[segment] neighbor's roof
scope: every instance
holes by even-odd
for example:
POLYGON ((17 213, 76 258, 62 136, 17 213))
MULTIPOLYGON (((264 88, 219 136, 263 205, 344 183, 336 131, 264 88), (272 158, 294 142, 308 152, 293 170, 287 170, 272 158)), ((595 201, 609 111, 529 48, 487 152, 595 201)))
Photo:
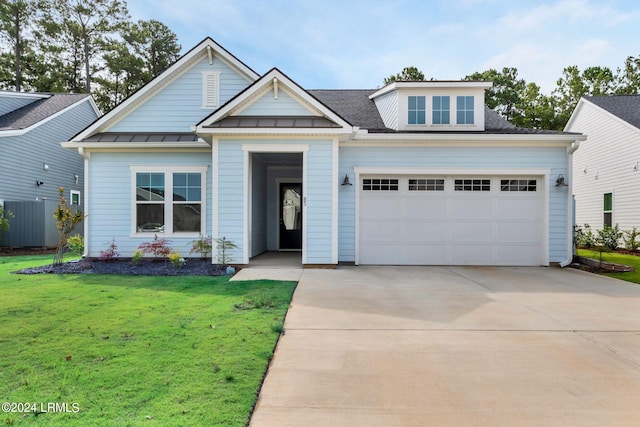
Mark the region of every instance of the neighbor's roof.
POLYGON ((49 97, 37 100, 23 107, 0 116, 0 131, 5 130, 18 130, 27 128, 36 124, 59 112, 81 100, 91 95, 87 94, 55 94, 51 93, 49 97))
POLYGON ((625 121, 640 129, 640 95, 619 95, 615 96, 586 96, 583 98, 592 103, 625 121))

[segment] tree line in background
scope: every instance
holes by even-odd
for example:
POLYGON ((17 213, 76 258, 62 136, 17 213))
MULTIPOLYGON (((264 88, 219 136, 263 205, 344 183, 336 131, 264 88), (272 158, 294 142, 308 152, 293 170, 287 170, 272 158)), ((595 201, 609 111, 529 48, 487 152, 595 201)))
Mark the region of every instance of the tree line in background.
MULTIPOLYGON (((125 0, 1 0, 0 5, 0 89, 23 91, 91 93, 102 111, 106 112, 156 76, 178 59, 181 48, 174 32, 161 22, 154 20, 131 22, 125 0)), ((486 94, 486 104, 518 127, 562 130, 581 96, 590 95, 638 94, 640 90, 640 57, 629 56, 622 67, 613 72, 609 67, 593 66, 580 71, 577 66, 566 67, 550 95, 542 94, 539 85, 519 78, 517 68, 490 69, 468 75, 463 79, 493 81, 494 85, 486 94)), ((425 80, 424 73, 414 67, 407 67, 402 72, 384 79, 384 83, 400 80, 425 80)))
POLYGON ((178 58, 181 48, 174 33, 164 24, 155 20, 131 22, 125 0, 1 0, 0 5, 0 89, 21 91, 91 93, 101 109, 106 112, 163 71, 178 58))

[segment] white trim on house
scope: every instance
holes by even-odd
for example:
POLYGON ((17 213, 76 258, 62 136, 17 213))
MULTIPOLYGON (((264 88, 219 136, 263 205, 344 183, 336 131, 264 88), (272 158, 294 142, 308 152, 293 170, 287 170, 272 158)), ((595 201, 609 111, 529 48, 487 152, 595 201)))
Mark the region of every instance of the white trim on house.
POLYGON ((320 102, 278 70, 274 68, 255 82, 253 85, 196 125, 195 130, 196 134, 248 134, 267 133, 296 134, 312 132, 314 134, 349 134, 354 131, 354 127, 320 102), (312 111, 317 111, 317 116, 323 116, 338 124, 342 128, 335 128, 323 129, 313 128, 309 130, 299 129, 274 129, 266 128, 252 129, 242 128, 238 129, 232 128, 213 128, 207 127, 226 117, 234 115, 246 108, 253 102, 258 99, 267 91, 272 89, 274 85, 294 98, 306 108, 312 111))
POLYGON ((355 134, 352 140, 341 141, 341 146, 377 146, 381 145, 408 146, 434 145, 443 144, 450 146, 463 146, 467 145, 482 146, 482 142, 488 146, 493 145, 498 146, 508 144, 522 146, 526 143, 538 146, 543 145, 563 145, 586 140, 586 136, 577 134, 496 134, 484 133, 454 134, 430 133, 426 132, 417 134, 366 133, 364 130, 355 134))
POLYGON ((332 144, 332 220, 332 263, 337 265, 338 261, 339 244, 338 246, 339 234, 339 179, 340 181, 339 172, 339 143, 338 138, 334 138, 332 144))
MULTIPOLYGON (((218 211, 219 207, 219 140, 214 138, 212 141, 211 156, 212 154, 212 187, 211 192, 212 206, 212 221, 211 228, 212 226, 211 235, 215 238, 219 238, 218 232, 219 230, 219 215, 218 211)), ((212 263, 215 263, 213 256, 212 258, 212 263)))
POLYGON ((470 88, 477 89, 489 89, 493 86, 493 82, 483 81, 418 81, 414 82, 392 82, 370 95, 369 99, 374 99, 380 96, 398 89, 422 89, 445 88, 449 89, 453 88, 458 89, 470 88))
POLYGON ((81 192, 76 190, 70 190, 70 194, 69 205, 76 206, 81 206, 82 204, 81 196, 81 192), (78 196, 78 203, 74 204, 73 201, 73 199, 74 195, 78 196))
POLYGON ((136 225, 137 219, 136 178, 136 173, 142 172, 161 173, 165 173, 165 198, 164 202, 165 230, 160 234, 164 237, 179 238, 197 238, 201 235, 206 234, 206 230, 207 214, 206 216, 207 200, 206 196, 207 192, 206 184, 207 179, 208 166, 178 165, 129 165, 131 176, 131 214, 130 218, 131 222, 130 237, 140 238, 141 237, 147 238, 157 233, 151 232, 139 232, 136 225), (201 213, 200 231, 196 232, 174 232, 172 220, 173 216, 173 199, 168 199, 167 196, 172 194, 173 184, 173 173, 199 173, 201 176, 201 193, 200 197, 201 213))
POLYGON ((109 149, 109 151, 114 151, 114 149, 131 149, 144 150, 159 149, 163 150, 172 149, 183 151, 187 149, 206 149, 207 151, 210 149, 210 145, 204 141, 184 142, 166 141, 168 142, 79 142, 61 142, 62 147, 75 149, 81 147, 97 151, 100 149, 109 149))
POLYGON ((216 56, 227 63, 250 83, 258 79, 259 75, 245 65, 210 38, 207 38, 184 55, 176 62, 161 74, 136 92, 128 98, 77 135, 73 139, 76 143, 94 134, 105 130, 114 125, 126 116, 129 112, 161 90, 179 77, 204 56, 209 55, 210 49, 214 51, 216 56))

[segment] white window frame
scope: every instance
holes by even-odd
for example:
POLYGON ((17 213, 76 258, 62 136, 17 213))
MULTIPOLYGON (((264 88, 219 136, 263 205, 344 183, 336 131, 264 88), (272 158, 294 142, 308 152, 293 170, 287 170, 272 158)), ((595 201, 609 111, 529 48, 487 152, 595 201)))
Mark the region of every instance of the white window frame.
POLYGON ((76 190, 70 190, 70 200, 69 198, 70 203, 68 203, 72 206, 81 206, 81 192, 76 190), (77 195, 78 197, 78 203, 76 204, 73 203, 73 199, 74 195, 77 195))
POLYGON ((207 212, 208 207, 206 197, 207 191, 206 187, 208 166, 178 166, 156 165, 134 165, 130 167, 131 175, 131 230, 130 237, 143 237, 147 238, 155 234, 159 234, 163 237, 184 237, 191 238, 206 234, 207 212), (137 232, 136 173, 163 173, 165 176, 165 199, 164 204, 165 228, 164 232, 137 232), (197 232, 173 232, 173 174, 176 173, 201 173, 201 199, 199 203, 201 204, 201 229, 197 232))
POLYGON ((210 109, 219 107, 220 103, 220 71, 202 71, 202 109, 210 109))

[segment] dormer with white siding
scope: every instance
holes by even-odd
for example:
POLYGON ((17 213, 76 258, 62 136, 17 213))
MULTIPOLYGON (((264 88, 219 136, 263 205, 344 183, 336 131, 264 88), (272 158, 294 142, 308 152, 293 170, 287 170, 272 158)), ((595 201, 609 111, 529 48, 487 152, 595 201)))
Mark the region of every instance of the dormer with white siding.
POLYGON ((476 81, 428 81, 412 82, 405 81, 390 83, 368 97, 373 100, 386 126, 397 131, 485 131, 484 91, 492 86, 492 82, 476 81))

